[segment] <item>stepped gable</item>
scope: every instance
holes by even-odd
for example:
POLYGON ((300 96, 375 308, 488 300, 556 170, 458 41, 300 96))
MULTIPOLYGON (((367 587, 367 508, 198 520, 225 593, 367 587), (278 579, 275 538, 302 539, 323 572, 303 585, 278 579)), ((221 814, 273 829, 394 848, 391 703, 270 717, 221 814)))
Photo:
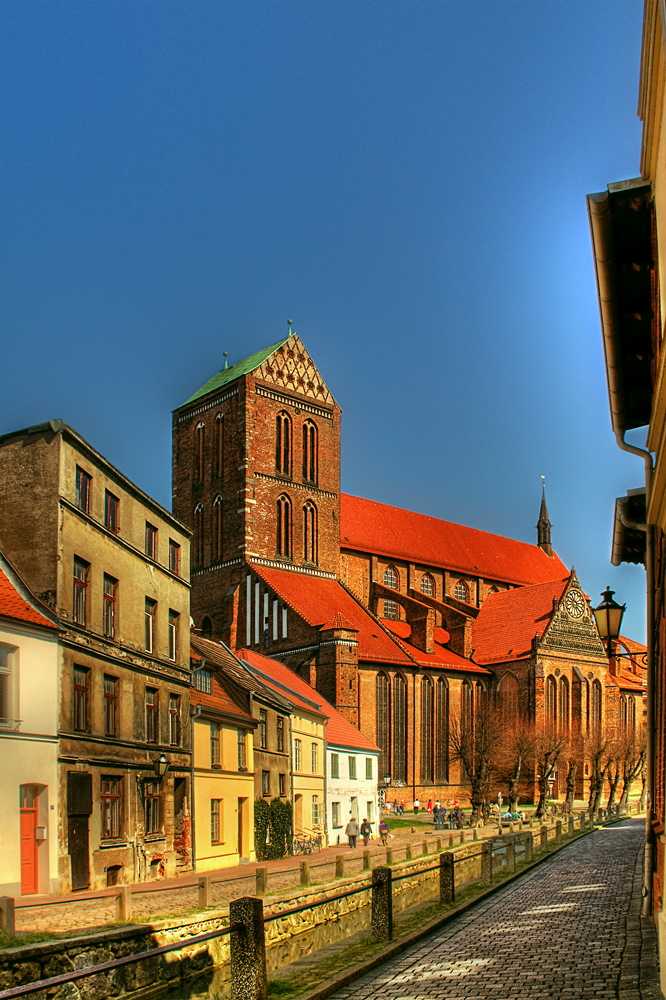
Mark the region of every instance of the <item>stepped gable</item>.
POLYGON ((345 589, 339 581, 328 578, 322 578, 286 570, 279 570, 253 564, 252 569, 288 606, 314 628, 320 629, 332 620, 339 613, 357 633, 359 660, 407 664, 412 662, 397 641, 385 631, 376 618, 345 589))
POLYGON ((545 582, 567 575, 567 569, 557 555, 549 556, 537 545, 522 542, 473 528, 343 493, 341 497, 340 518, 341 547, 442 568, 491 580, 505 581, 521 586, 545 582))
POLYGON ((530 655, 532 640, 535 635, 542 637, 553 616, 554 599, 559 602, 570 579, 568 573, 566 578, 488 595, 474 623, 472 635, 473 657, 476 663, 489 663, 520 659, 530 655))
POLYGON ((450 634, 441 628, 435 628, 434 647, 433 653, 427 653, 410 642, 411 626, 406 622, 397 620, 381 619, 383 626, 397 636, 401 644, 418 665, 437 670, 458 671, 477 674, 490 675, 491 672, 478 664, 448 649, 446 645, 450 634))
POLYGON ((318 704, 320 713, 327 717, 326 738, 327 744, 350 749, 379 753, 379 748, 366 737, 349 722, 325 699, 304 680, 280 662, 244 648, 237 653, 264 682, 278 685, 277 690, 289 691, 288 697, 301 697, 308 703, 318 704))
POLYGON ((41 605, 33 596, 11 565, 4 557, 0 556, 0 617, 7 618, 56 630, 58 627, 57 623, 46 616, 47 608, 43 613, 39 609, 41 605))
POLYGON ((257 379, 282 391, 303 395, 315 402, 329 406, 335 406, 334 399, 297 333, 294 332, 287 337, 219 371, 181 405, 188 405, 245 375, 252 373, 257 379))

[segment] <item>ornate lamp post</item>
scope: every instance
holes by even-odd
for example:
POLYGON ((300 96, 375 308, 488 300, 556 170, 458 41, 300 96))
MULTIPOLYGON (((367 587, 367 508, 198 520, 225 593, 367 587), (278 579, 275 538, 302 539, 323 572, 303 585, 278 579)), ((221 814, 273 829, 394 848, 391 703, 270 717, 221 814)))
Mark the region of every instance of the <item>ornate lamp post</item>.
POLYGON ((613 657, 613 642, 619 638, 621 622, 626 606, 617 604, 613 599, 614 592, 608 587, 601 595, 603 600, 593 611, 601 639, 605 641, 609 659, 613 657))
POLYGON ((160 782, 162 781, 170 765, 170 761, 163 752, 160 756, 152 761, 154 773, 160 782))

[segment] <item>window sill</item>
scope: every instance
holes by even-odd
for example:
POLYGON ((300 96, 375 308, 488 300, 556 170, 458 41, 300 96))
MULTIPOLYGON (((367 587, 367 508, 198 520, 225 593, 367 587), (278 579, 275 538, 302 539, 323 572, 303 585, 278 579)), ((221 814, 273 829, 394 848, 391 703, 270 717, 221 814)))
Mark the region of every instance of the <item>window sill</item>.
POLYGON ((161 842, 159 841, 165 842, 166 838, 164 834, 149 834, 144 837, 146 843, 161 842))
POLYGON ((222 768, 221 764, 217 763, 213 763, 212 765, 211 763, 211 770, 215 770, 217 771, 222 770, 222 768))
POLYGON ((110 839, 101 840, 99 846, 100 849, 109 849, 128 848, 128 842, 123 839, 118 839, 108 838, 110 839))

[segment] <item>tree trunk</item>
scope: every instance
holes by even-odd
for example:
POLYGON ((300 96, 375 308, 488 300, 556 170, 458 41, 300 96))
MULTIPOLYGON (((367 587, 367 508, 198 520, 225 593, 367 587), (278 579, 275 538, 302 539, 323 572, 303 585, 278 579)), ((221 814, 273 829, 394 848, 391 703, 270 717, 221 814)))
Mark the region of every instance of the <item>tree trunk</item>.
POLYGON ((574 759, 569 762, 566 786, 566 803, 569 813, 573 812, 575 794, 577 767, 577 763, 574 759))
POLYGON ((642 783, 642 790, 640 800, 640 805, 641 811, 645 811, 647 804, 647 781, 645 776, 643 776, 642 783))
POLYGON ((621 809, 627 809, 628 805, 628 799, 631 789, 633 783, 633 779, 629 778, 624 779, 623 787, 620 798, 619 805, 621 809))
POLYGON ((517 759, 515 765, 514 770, 509 782, 508 797, 508 808, 511 813, 516 812, 518 807, 518 799, 520 779, 522 763, 522 755, 520 754, 517 759))
POLYGON ((546 777, 540 777, 538 781, 539 799, 535 813, 535 818, 542 818, 546 812, 546 803, 548 792, 548 783, 546 777))

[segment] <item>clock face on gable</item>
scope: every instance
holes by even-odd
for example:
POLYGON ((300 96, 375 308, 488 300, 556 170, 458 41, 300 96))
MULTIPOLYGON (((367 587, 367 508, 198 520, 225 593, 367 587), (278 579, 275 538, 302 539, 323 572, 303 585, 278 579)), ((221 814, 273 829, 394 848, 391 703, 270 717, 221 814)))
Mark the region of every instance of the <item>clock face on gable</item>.
POLYGON ((566 610, 571 617, 577 619, 581 618, 585 612, 586 604, 582 593, 576 589, 570 590, 565 599, 565 604, 566 610))

